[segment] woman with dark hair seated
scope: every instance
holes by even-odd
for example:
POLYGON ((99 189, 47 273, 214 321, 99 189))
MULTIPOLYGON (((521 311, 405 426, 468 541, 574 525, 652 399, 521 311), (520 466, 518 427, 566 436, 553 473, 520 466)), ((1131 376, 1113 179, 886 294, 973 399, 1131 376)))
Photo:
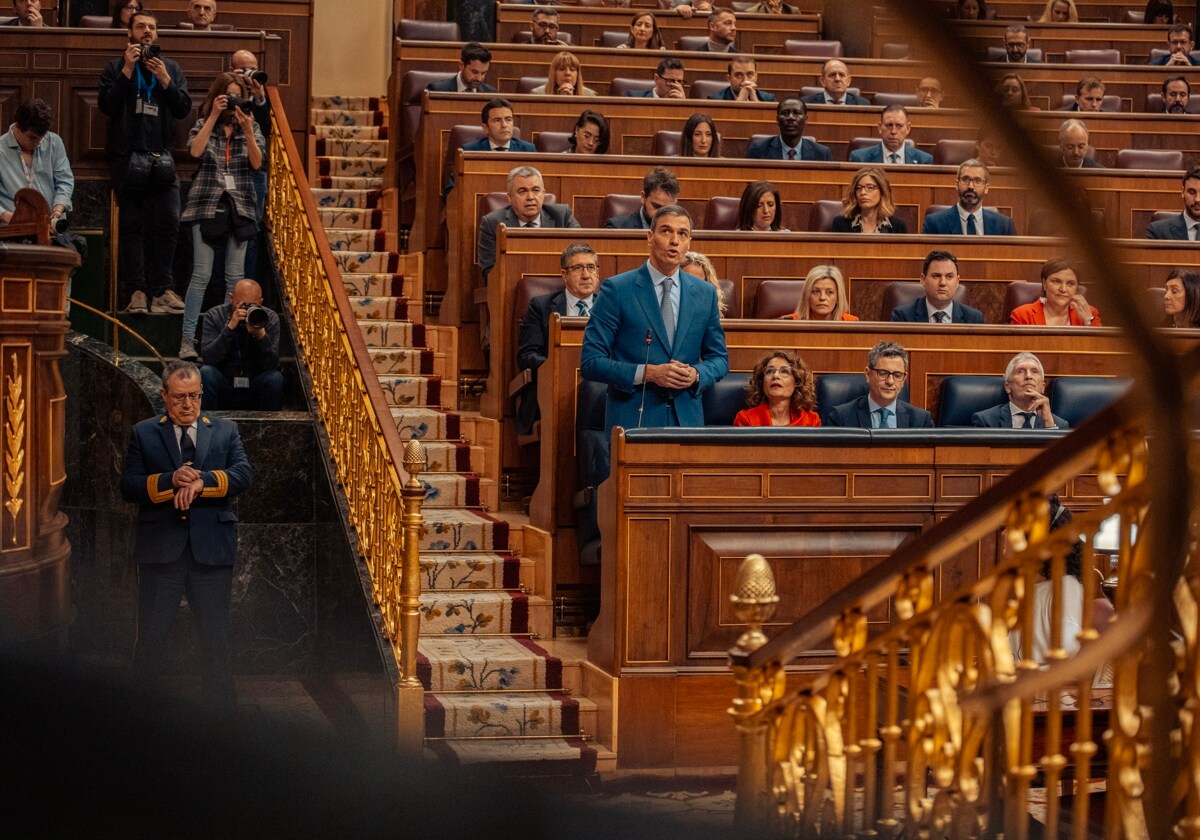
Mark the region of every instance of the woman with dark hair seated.
POLYGON ((1070 262, 1061 258, 1054 258, 1045 262, 1041 270, 1042 296, 1036 301, 1014 308, 1010 315, 1010 323, 1016 325, 1085 326, 1102 326, 1098 310, 1088 304, 1080 288, 1076 272, 1070 262))
POLYGON ((988 19, 988 13, 986 4, 986 0, 957 0, 956 7, 952 16, 957 19, 962 20, 984 20, 988 19))
POLYGON ((1168 276, 1163 297, 1164 311, 1167 317, 1167 327, 1200 329, 1200 274, 1176 267, 1168 276))
POLYGON ((1151 25, 1172 25, 1176 20, 1172 0, 1148 0, 1144 10, 1144 23, 1151 25))
POLYGON ((896 209, 889 181, 885 171, 879 167, 867 167, 856 172, 848 186, 842 200, 843 210, 841 215, 833 219, 832 232, 867 233, 908 233, 905 221, 894 215, 896 209))
POLYGON ((686 122, 681 133, 681 144, 679 156, 684 157, 704 157, 717 158, 721 157, 721 139, 715 123, 711 117, 703 113, 695 113, 686 122))
POLYGON ((569 141, 570 148, 563 153, 596 154, 602 154, 607 153, 609 147, 611 134, 607 118, 601 113, 591 110, 585 110, 581 114, 576 123, 569 141))
POLYGON ((133 14, 144 10, 141 0, 115 0, 112 12, 112 20, 111 27, 119 29, 128 29, 129 21, 133 14))
POLYGON ((630 24, 629 37, 625 43, 618 45, 618 49, 647 49, 664 50, 665 48, 655 15, 649 11, 639 11, 632 19, 630 24))
POLYGON ((738 213, 737 230, 742 231, 765 232, 780 231, 782 209, 779 188, 769 181, 760 180, 747 184, 741 197, 738 213))
POLYGON ((755 367, 746 385, 746 403, 750 407, 739 412, 734 419, 734 426, 797 426, 814 427, 822 425, 816 410, 815 376, 800 356, 792 350, 778 350, 763 358, 755 367))

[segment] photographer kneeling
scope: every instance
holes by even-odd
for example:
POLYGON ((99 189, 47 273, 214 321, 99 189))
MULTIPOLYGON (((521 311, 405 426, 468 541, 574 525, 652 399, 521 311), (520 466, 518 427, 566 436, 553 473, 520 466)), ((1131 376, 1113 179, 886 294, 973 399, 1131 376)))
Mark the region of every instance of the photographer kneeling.
POLYGON ((207 311, 204 315, 201 331, 201 377, 203 385, 202 410, 235 409, 279 411, 283 404, 283 377, 278 364, 280 324, 278 314, 262 306, 262 289, 254 280, 244 279, 236 284, 228 302, 207 311))

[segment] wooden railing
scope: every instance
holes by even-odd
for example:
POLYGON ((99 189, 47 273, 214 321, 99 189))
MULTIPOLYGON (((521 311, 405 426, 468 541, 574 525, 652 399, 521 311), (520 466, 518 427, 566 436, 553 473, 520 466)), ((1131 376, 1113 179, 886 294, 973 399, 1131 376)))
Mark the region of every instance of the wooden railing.
POLYGON ((418 546, 421 529, 420 503, 425 492, 415 480, 426 463, 423 448, 417 441, 402 442, 377 378, 368 374, 374 369, 321 223, 298 153, 275 89, 269 90, 275 127, 271 139, 268 215, 275 259, 318 414, 325 427, 329 450, 348 503, 350 521, 356 530, 359 550, 370 573, 373 600, 380 610, 382 627, 399 665, 397 745, 405 752, 419 753, 424 730, 421 686, 416 676, 419 583, 418 546), (401 459, 411 479, 403 486, 397 464, 401 459))

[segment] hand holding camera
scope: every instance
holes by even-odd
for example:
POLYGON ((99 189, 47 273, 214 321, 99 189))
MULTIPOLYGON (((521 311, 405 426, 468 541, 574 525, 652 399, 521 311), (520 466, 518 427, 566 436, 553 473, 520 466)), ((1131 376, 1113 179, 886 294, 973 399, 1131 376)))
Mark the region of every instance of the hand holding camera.
POLYGON ((249 333, 254 337, 258 339, 265 337, 269 317, 268 310, 263 306, 248 302, 244 302, 233 309, 230 321, 227 326, 231 331, 236 329, 244 322, 249 333))

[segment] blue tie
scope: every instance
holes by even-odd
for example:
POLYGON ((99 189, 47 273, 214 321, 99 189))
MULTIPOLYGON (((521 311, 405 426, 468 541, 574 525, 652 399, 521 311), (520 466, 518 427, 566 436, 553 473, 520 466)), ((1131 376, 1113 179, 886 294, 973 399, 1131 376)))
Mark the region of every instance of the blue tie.
POLYGON ((880 408, 875 411, 879 419, 878 424, 878 428, 885 429, 890 429, 895 427, 891 419, 894 412, 889 408, 880 408))
POLYGON ((978 235, 978 230, 974 215, 970 214, 967 218, 966 227, 966 235, 978 235))
POLYGON ((578 316, 586 317, 588 313, 588 306, 584 301, 579 300, 576 305, 578 312, 578 316))

